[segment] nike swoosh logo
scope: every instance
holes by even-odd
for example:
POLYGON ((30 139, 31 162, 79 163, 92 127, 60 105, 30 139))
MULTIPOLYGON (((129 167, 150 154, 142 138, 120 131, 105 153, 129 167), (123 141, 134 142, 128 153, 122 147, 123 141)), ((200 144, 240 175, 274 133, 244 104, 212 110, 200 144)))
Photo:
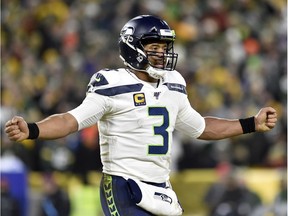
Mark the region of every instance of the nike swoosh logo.
POLYGON ((101 79, 102 78, 96 77, 95 80, 97 82, 99 82, 101 79))

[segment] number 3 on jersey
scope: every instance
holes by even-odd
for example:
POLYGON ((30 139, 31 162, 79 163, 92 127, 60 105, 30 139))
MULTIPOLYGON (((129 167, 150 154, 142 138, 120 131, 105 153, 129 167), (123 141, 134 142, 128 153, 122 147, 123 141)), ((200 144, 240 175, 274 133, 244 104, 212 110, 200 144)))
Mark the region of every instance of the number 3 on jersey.
POLYGON ((163 137, 163 143, 161 144, 150 144, 148 147, 148 154, 153 155, 160 155, 165 154, 168 152, 169 144, 169 134, 167 131, 167 129, 169 125, 169 115, 167 109, 164 107, 149 107, 148 110, 149 116, 159 116, 163 118, 163 122, 161 125, 157 126, 153 126, 154 132, 155 135, 159 135, 163 137))

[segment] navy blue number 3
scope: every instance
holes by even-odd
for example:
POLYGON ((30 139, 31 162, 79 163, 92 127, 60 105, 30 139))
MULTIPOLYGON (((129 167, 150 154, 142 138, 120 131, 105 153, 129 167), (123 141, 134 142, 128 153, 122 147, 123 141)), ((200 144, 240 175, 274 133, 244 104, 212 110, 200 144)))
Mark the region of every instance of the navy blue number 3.
POLYGON ((168 152, 169 138, 169 134, 166 129, 168 128, 169 124, 169 115, 167 109, 164 107, 149 107, 148 112, 150 117, 151 116, 162 116, 163 120, 163 121, 162 125, 156 126, 154 126, 154 133, 155 135, 159 135, 163 137, 163 144, 158 144, 160 145, 153 144, 149 145, 148 153, 154 155, 166 154, 168 152))

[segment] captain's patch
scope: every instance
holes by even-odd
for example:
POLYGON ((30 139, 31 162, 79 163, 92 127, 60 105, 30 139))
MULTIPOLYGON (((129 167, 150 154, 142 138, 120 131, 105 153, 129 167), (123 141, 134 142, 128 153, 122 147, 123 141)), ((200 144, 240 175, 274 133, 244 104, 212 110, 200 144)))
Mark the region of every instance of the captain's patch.
POLYGON ((137 106, 142 106, 146 105, 146 101, 144 93, 137 93, 133 95, 134 105, 137 106))

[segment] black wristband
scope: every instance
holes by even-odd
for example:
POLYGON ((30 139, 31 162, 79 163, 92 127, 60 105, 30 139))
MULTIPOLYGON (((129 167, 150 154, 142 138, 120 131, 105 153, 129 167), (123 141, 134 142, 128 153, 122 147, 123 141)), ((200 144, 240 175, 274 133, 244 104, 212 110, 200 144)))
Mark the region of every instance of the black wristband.
POLYGON ((29 135, 27 139, 37 139, 39 135, 39 128, 37 124, 35 123, 28 123, 29 135))
POLYGON ((255 132, 256 131, 255 128, 255 120, 254 122, 255 117, 253 117, 255 116, 243 119, 239 119, 243 132, 243 134, 255 132))

